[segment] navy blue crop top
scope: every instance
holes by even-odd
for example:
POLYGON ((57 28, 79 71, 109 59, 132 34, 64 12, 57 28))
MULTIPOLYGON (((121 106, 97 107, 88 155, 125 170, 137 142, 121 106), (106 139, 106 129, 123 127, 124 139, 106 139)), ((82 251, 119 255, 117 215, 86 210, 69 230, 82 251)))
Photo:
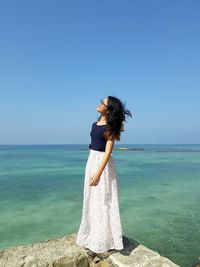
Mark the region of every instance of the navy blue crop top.
POLYGON ((106 125, 97 125, 97 122, 95 122, 92 124, 92 128, 90 134, 91 138, 91 142, 89 146, 90 149, 100 151, 105 151, 106 143, 107 142, 103 136, 103 134, 106 129, 106 125))

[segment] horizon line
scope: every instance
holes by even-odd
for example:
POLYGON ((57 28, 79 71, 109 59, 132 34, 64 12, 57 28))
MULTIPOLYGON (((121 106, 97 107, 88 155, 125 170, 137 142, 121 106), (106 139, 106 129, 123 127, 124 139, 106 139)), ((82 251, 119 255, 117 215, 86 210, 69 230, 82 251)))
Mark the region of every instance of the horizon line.
MULTIPOLYGON (((199 143, 123 143, 119 144, 115 143, 114 146, 117 145, 200 145, 199 143)), ((9 146, 14 145, 18 146, 16 145, 26 146, 30 145, 34 146, 35 145, 35 146, 40 145, 87 145, 87 146, 90 144, 86 143, 71 143, 73 144, 65 143, 61 143, 55 144, 57 143, 46 144, 42 143, 40 144, 0 144, 0 146, 9 146)))

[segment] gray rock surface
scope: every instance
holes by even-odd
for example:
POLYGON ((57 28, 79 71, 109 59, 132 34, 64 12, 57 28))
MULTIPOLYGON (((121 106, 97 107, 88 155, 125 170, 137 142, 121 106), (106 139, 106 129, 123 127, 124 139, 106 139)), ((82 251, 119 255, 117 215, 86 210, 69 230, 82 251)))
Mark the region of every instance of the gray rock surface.
POLYGON ((4 250, 0 250, 0 267, 129 267, 180 267, 168 259, 160 255, 156 252, 146 247, 134 240, 128 239, 127 237, 123 236, 124 249, 120 250, 113 250, 103 253, 95 254, 97 253, 89 253, 90 251, 82 247, 75 244, 76 232, 61 238, 55 239, 49 239, 42 242, 23 246, 11 247, 4 250))

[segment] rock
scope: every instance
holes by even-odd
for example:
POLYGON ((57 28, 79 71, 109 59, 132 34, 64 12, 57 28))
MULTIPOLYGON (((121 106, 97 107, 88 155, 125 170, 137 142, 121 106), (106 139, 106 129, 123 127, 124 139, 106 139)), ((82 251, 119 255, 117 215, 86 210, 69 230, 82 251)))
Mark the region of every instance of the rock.
POLYGON ((130 254, 131 255, 123 255, 123 251, 114 254, 109 257, 112 263, 119 267, 125 266, 140 267, 147 267, 151 266, 160 267, 178 267, 178 265, 177 265, 168 259, 159 255, 158 253, 142 245, 139 245, 138 247, 133 250, 130 254))
POLYGON ((29 255, 28 256, 24 258, 25 259, 21 261, 21 264, 24 264, 23 267, 37 267, 39 265, 38 261, 39 263, 38 259, 33 256, 29 255))
POLYGON ((58 239, 49 239, 45 241, 25 246, 12 247, 0 252, 1 257, 0 258, 0 267, 48 267, 89 267, 88 257, 84 249, 76 245, 74 241, 75 241, 76 234, 72 234, 58 239))
POLYGON ((42 242, 23 246, 12 247, 0 251, 0 267, 150 267, 179 267, 177 265, 166 258, 161 256, 156 252, 140 244, 136 241, 123 236, 124 249, 120 250, 112 250, 94 255, 94 257, 87 254, 88 250, 81 246, 78 246, 75 242, 77 233, 75 233, 56 239, 48 239, 42 242))
POLYGON ((103 260, 99 261, 99 262, 95 264, 95 263, 91 266, 93 267, 112 267, 114 266, 109 263, 109 262, 103 260))

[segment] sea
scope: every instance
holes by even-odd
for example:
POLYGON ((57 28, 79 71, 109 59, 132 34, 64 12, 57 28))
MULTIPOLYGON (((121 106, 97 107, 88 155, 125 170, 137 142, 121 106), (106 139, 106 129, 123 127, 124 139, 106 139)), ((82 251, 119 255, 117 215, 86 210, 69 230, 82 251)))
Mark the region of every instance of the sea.
MULTIPOLYGON (((123 229, 123 235, 136 241, 166 257, 182 267, 188 267, 197 262, 200 255, 200 144, 116 144, 112 152, 119 180, 119 200, 121 220, 123 229)), ((59 238, 78 231, 82 213, 84 176, 85 167, 89 153, 89 149, 87 144, 57 145, 0 145, 0 250, 19 245, 25 245, 50 239, 59 238)))

